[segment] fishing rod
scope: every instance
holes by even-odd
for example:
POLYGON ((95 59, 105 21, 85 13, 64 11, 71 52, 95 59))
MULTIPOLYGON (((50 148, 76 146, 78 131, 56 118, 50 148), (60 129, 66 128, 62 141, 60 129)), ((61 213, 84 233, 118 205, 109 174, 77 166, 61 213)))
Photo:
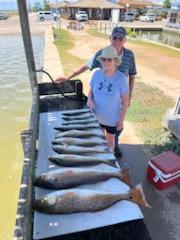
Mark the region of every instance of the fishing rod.
POLYGON ((87 97, 84 98, 86 99, 81 98, 77 99, 79 98, 75 98, 65 95, 64 92, 63 92, 58 84, 47 71, 46 72, 42 66, 41 69, 35 70, 35 72, 40 72, 44 73, 48 76, 55 87, 60 94, 65 98, 76 101, 80 101, 85 102, 87 101, 87 97))

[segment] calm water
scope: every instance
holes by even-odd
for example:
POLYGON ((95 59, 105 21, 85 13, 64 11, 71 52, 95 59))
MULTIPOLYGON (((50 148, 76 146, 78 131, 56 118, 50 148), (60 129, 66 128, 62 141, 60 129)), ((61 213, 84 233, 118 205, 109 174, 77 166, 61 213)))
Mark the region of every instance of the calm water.
POLYGON ((180 34, 171 32, 171 33, 163 31, 150 31, 152 32, 146 31, 141 31, 143 32, 139 32, 139 35, 143 38, 157 42, 158 42, 171 46, 175 47, 180 48, 180 34))
MULTIPOLYGON (((14 228, 16 211, 20 180, 21 180, 21 175, 23 156, 20 137, 20 132, 28 128, 28 124, 31 107, 31 93, 27 69, 23 44, 21 36, 0 36, 0 113, 1 111, 0 120, 0 156, 1 160, 0 171, 0 240, 12 240, 13 228, 14 228)), ((37 68, 41 65, 43 53, 43 39, 40 35, 33 37, 33 44, 37 68)))

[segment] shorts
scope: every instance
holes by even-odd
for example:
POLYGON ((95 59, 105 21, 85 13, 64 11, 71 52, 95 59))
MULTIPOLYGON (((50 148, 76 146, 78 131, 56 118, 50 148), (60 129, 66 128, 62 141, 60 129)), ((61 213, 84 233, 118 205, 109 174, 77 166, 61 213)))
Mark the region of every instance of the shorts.
POLYGON ((117 130, 116 131, 116 127, 108 126, 100 124, 101 127, 105 129, 108 133, 112 134, 116 134, 117 130))

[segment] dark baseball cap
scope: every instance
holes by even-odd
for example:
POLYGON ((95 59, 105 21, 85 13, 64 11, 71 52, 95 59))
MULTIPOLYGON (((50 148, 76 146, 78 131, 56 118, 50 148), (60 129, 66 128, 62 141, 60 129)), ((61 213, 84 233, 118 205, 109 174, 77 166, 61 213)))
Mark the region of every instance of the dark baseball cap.
POLYGON ((120 37, 118 36, 125 38, 127 33, 126 32, 125 28, 121 27, 115 27, 112 32, 111 37, 116 37, 114 36, 120 37))

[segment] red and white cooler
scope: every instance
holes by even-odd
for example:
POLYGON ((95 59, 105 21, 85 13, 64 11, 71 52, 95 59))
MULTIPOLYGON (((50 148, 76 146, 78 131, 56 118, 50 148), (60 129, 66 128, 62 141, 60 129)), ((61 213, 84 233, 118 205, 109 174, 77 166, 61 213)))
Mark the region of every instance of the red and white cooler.
POLYGON ((170 151, 168 151, 153 158, 149 161, 147 171, 147 178, 157 189, 162 190, 163 190, 177 183, 178 182, 180 182, 180 156, 170 151))

